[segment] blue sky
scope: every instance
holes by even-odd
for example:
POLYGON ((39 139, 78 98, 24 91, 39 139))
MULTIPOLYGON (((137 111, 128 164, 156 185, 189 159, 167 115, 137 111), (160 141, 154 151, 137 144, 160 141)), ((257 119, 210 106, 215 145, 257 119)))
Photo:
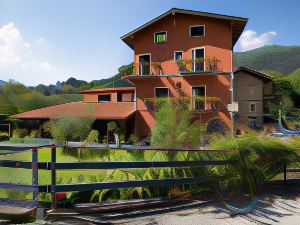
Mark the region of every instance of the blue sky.
POLYGON ((28 85, 36 85, 40 83, 48 84, 64 80, 71 76, 89 81, 109 77, 117 73, 118 67, 133 61, 133 51, 120 40, 121 36, 173 7, 246 17, 250 18, 242 38, 235 47, 235 51, 244 51, 267 44, 290 45, 298 45, 300 38, 299 22, 300 18, 299 13, 300 3, 296 0, 275 1, 259 0, 155 0, 148 1, 144 0, 44 0, 29 0, 25 1, 9 0, 0 0, 0 79, 4 80, 13 79, 28 85))

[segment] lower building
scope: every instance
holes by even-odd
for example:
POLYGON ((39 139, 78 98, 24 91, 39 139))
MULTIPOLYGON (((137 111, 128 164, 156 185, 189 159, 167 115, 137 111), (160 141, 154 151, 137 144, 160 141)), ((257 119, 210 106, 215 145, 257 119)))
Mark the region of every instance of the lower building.
POLYGON ((266 105, 268 100, 272 98, 272 77, 266 74, 247 68, 243 67, 239 67, 234 73, 234 101, 239 103, 238 104, 239 109, 235 116, 234 120, 236 129, 242 131, 242 130, 246 131, 248 128, 253 129, 260 129, 264 126, 264 122, 266 110, 266 105))

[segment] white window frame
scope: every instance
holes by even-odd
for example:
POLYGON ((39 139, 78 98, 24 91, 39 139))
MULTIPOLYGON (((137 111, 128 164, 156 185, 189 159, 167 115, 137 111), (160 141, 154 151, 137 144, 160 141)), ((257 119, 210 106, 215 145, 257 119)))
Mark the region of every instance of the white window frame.
MULTIPOLYGON (((205 46, 200 46, 202 47, 198 47, 191 49, 192 51, 192 60, 194 60, 194 50, 203 49, 204 54, 203 58, 205 59, 206 55, 206 51, 205 46)), ((204 59, 204 70, 202 71, 206 71, 206 63, 204 59)), ((195 69, 195 62, 192 64, 194 64, 193 66, 195 69)), ((194 71, 192 72, 196 72, 198 71, 194 71)))
POLYGON ((165 31, 160 31, 154 32, 154 43, 157 44, 162 44, 167 42, 168 38, 167 31, 163 30, 165 31), (156 42, 155 35, 158 33, 162 33, 160 32, 165 32, 166 34, 166 41, 164 42, 156 42))
POLYGON ((175 55, 176 57, 176 53, 181 53, 182 57, 181 61, 183 58, 183 51, 174 51, 174 61, 176 62, 177 61, 175 55))
POLYGON ((252 113, 256 113, 257 111, 257 104, 254 102, 250 102, 249 105, 249 112, 252 113), (255 109, 256 110, 252 111, 251 106, 252 105, 254 105, 255 109))
POLYGON ((170 89, 167 87, 154 87, 154 98, 159 98, 157 97, 156 96, 156 89, 160 89, 165 88, 163 89, 168 89, 168 96, 167 96, 169 99, 170 95, 170 89))
MULTIPOLYGON (((202 87, 206 88, 205 89, 205 93, 204 91, 205 95, 204 94, 205 100, 206 98, 207 93, 207 89, 206 85, 200 85, 196 86, 191 86, 191 96, 194 97, 193 94, 193 88, 202 87)), ((206 100, 204 102, 204 110, 206 110, 206 100)), ((195 108, 194 103, 193 101, 193 110, 195 108)))
POLYGON ((204 24, 198 24, 200 25, 195 25, 189 26, 189 36, 190 38, 197 37, 204 37, 206 33, 206 28, 204 24), (203 35, 193 36, 191 36, 191 28, 195 27, 199 27, 202 26, 203 28, 203 32, 204 30, 203 35))
MULTIPOLYGON (((149 74, 150 76, 152 71, 151 70, 151 66, 152 58, 151 53, 144 53, 142 54, 138 54, 137 56, 138 62, 138 66, 140 63, 139 59, 140 61, 140 56, 150 55, 148 56, 150 56, 150 60, 149 65, 150 63, 149 67, 150 65, 150 74, 149 74)), ((142 75, 144 75, 143 73, 142 75)))

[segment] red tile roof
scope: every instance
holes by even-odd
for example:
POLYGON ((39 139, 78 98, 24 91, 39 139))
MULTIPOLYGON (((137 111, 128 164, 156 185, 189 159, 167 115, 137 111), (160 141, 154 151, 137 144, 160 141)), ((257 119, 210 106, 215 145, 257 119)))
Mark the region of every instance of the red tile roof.
POLYGON ((104 119, 125 119, 133 113, 135 112, 134 106, 134 102, 114 102, 100 103, 74 102, 70 102, 72 103, 67 103, 38 109, 18 114, 11 116, 12 118, 23 119, 40 119, 63 118, 83 118, 104 119))
POLYGON ((135 88, 136 87, 120 87, 116 88, 108 88, 94 89, 84 90, 79 93, 86 93, 101 92, 109 92, 124 91, 130 91, 134 92, 135 88))

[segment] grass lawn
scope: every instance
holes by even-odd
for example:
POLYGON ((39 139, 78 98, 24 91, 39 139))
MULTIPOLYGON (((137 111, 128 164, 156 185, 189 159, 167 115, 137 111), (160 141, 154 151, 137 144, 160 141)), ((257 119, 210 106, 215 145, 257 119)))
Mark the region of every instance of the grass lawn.
MULTIPOLYGON (((9 182, 16 183, 31 184, 31 180, 32 178, 30 169, 8 168, 0 167, 0 178, 1 182, 9 182)), ((58 170, 57 173, 57 181, 62 179, 61 183, 77 183, 77 178, 81 175, 87 177, 90 175, 102 175, 106 171, 100 170, 58 170)), ((31 161, 32 153, 31 151, 27 151, 16 154, 8 156, 0 156, 1 160, 14 160, 27 161, 31 161)), ((45 148, 39 149, 38 156, 39 162, 50 162, 51 158, 51 148, 45 148)), ((49 184, 51 179, 50 174, 51 176, 51 171, 39 170, 39 184, 49 184)), ((79 161, 75 158, 70 156, 64 156, 62 153, 62 149, 58 147, 57 152, 57 162, 75 162, 79 161)), ((1 150, 0 150, 0 152, 6 152, 1 150)), ((89 160, 92 161, 97 161, 95 160, 89 160)))

